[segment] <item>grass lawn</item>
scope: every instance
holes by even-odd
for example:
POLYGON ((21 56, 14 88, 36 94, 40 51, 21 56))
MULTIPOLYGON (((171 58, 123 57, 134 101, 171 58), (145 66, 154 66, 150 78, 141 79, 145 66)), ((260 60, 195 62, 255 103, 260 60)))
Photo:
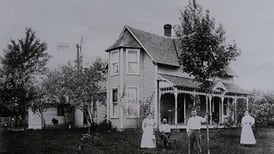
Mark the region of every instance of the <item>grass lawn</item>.
MULTIPOLYGON (((123 132, 118 132, 92 133, 93 136, 97 136, 91 141, 85 143, 81 140, 82 134, 86 133, 86 130, 65 130, 60 129, 56 130, 39 130, 17 131, 3 131, 0 140, 0 152, 24 154, 48 153, 51 154, 70 154, 75 153, 80 154, 103 153, 123 153, 128 154, 133 153, 187 153, 187 139, 185 131, 176 134, 175 138, 179 141, 176 150, 173 145, 164 152, 163 152, 160 144, 156 150, 145 150, 139 148, 141 137, 140 131, 134 130, 127 130, 123 132)), ((257 143, 255 146, 247 147, 239 145, 240 135, 240 129, 226 129, 210 130, 210 150, 212 154, 269 154, 274 153, 274 128, 259 128, 258 136, 256 137, 257 143)), ((202 148, 204 153, 206 153, 206 132, 202 131, 202 148)))

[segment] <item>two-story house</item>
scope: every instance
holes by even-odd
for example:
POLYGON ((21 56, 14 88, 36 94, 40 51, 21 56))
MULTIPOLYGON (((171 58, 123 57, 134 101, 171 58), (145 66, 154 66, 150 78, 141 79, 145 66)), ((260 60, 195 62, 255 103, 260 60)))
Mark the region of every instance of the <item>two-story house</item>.
MULTIPOLYGON (((200 90, 199 83, 193 82, 193 78, 183 72, 178 59, 180 43, 180 38, 172 38, 171 35, 172 26, 168 24, 164 26, 164 36, 160 36, 127 26, 124 27, 118 39, 115 43, 106 50, 109 55, 107 87, 107 118, 111 121, 113 126, 119 129, 136 127, 143 113, 140 112, 143 103, 150 102, 150 109, 158 125, 163 117, 167 118, 173 128, 185 128, 187 119, 190 117, 190 112, 194 102, 192 96, 198 96, 200 104, 200 112, 203 116, 208 108, 210 116, 210 124, 216 123, 220 124, 225 122, 230 112, 232 111, 230 107, 233 106, 233 113, 237 112, 237 103, 245 103, 248 109, 248 93, 233 83, 233 79, 236 74, 229 68, 226 69, 227 75, 214 81, 213 94, 209 94, 200 90)), ((236 114, 233 114, 233 119, 237 122, 236 114)))

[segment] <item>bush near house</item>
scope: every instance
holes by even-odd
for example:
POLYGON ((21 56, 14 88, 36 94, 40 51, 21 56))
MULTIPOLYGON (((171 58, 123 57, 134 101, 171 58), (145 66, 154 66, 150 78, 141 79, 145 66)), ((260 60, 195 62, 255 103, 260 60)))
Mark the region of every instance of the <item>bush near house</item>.
POLYGON ((256 125, 261 126, 274 126, 274 95, 273 93, 269 93, 263 92, 256 90, 255 90, 252 92, 253 96, 250 102, 250 111, 256 120, 256 125))

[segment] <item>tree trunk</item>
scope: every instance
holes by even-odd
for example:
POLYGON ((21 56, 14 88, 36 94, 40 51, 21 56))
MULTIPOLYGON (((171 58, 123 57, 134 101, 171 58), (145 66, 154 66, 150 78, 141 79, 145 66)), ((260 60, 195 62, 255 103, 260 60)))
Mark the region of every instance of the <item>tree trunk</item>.
POLYGON ((43 112, 40 112, 41 117, 40 115, 41 121, 41 127, 43 130, 46 126, 46 122, 44 117, 43 112))
POLYGON ((84 110, 85 117, 87 118, 87 122, 89 123, 88 131, 89 135, 91 132, 91 128, 94 123, 93 119, 93 115, 92 117, 89 109, 85 110, 87 111, 84 110))
POLYGON ((27 115, 26 117, 26 109, 24 104, 23 109, 23 111, 21 111, 22 120, 23 128, 24 126, 24 131, 26 131, 27 127, 28 119, 26 119, 27 115))

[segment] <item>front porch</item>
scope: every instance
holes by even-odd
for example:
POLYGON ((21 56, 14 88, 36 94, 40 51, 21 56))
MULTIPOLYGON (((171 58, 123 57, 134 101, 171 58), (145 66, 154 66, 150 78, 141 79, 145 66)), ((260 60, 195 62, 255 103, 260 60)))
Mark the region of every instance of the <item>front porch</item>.
MULTIPOLYGON (((226 123, 231 122, 237 125, 238 123, 237 112, 237 108, 239 103, 245 103, 247 110, 248 108, 248 98, 249 94, 231 89, 232 85, 224 87, 225 84, 218 83, 214 88, 212 93, 210 94, 199 90, 199 86, 189 78, 179 77, 175 77, 168 75, 162 75, 161 78, 162 83, 159 81, 159 93, 158 110, 159 108, 157 123, 160 124, 163 118, 167 118, 170 125, 172 129, 185 129, 187 124, 187 120, 191 117, 191 108, 196 107, 198 114, 203 117, 208 116, 210 128, 223 128, 226 123), (173 79, 176 78, 176 80, 173 79)), ((202 127, 206 128, 206 124, 202 127)))

